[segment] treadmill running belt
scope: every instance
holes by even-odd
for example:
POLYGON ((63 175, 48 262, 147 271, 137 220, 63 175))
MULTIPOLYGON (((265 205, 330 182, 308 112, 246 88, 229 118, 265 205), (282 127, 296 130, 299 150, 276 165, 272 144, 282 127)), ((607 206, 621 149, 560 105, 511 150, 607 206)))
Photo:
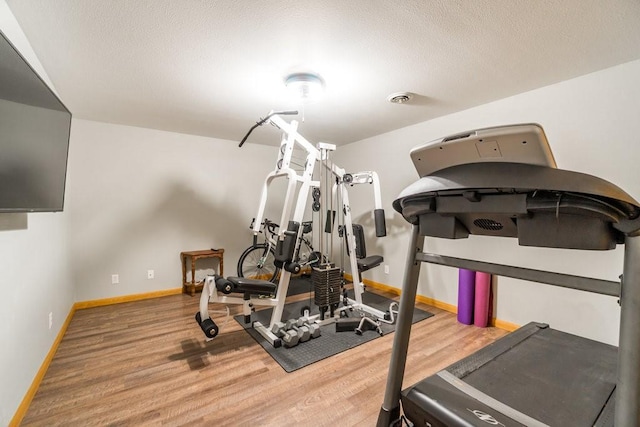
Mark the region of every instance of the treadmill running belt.
MULTIPOLYGON (((518 412, 549 426, 593 426, 615 390, 617 351, 615 347, 548 328, 543 328, 515 345, 507 341, 502 353, 461 378, 463 385, 468 386, 518 412)), ((410 412, 460 412, 469 423, 461 422, 457 425, 487 425, 481 414, 496 414, 495 406, 477 405, 478 401, 465 392, 463 386, 460 390, 440 376, 435 375, 418 383, 403 393, 403 406, 409 419, 413 420, 410 412)), ((423 415, 418 415, 416 420, 424 420, 423 415)), ((494 343, 500 348, 502 339, 494 343)), ((507 425, 522 425, 518 423, 503 423, 507 425)), ((456 370, 447 368, 449 372, 455 374, 456 370)), ((452 421, 448 419, 445 423, 450 426, 452 421)), ((471 359, 478 358, 477 352, 471 359)))

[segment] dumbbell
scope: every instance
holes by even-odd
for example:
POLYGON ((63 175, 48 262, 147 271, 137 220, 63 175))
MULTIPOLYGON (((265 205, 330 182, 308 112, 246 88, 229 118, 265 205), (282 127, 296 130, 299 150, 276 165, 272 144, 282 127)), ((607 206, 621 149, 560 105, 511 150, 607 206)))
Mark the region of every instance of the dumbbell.
POLYGON ((311 337, 312 338, 316 338, 320 336, 321 335, 320 326, 314 322, 309 322, 309 320, 305 317, 301 318, 303 321, 303 325, 307 327, 309 330, 311 337))
POLYGON ((300 340, 300 337, 296 331, 292 329, 287 328, 285 324, 281 322, 276 322, 273 326, 271 330, 272 333, 281 339, 285 346, 288 348, 296 346, 300 340))
POLYGON ((309 331, 310 337, 311 338, 316 338, 321 335, 320 334, 320 330, 319 325, 318 325, 314 322, 310 322, 308 318, 305 316, 303 316, 298 319, 297 324, 298 328, 305 328, 309 331))
POLYGON ((297 332, 300 342, 306 342, 311 338, 311 334, 310 329, 301 322, 302 317, 299 319, 291 319, 287 321, 285 325, 287 330, 291 329, 297 332))

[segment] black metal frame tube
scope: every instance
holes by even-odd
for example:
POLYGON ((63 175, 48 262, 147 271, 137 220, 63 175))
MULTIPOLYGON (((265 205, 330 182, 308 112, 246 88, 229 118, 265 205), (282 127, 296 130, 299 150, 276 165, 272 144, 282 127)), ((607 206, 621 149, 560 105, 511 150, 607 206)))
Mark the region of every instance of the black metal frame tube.
POLYGON ((418 253, 415 258, 419 261, 452 267, 456 267, 470 270, 479 271, 506 277, 510 277, 529 281, 574 289, 618 297, 620 296, 620 283, 618 282, 596 279, 592 278, 538 270, 471 260, 428 253, 418 253))
POLYGON ((409 342, 421 263, 416 260, 416 255, 422 252, 425 237, 419 237, 419 227, 414 225, 412 231, 406 263, 397 321, 396 325, 384 399, 377 422, 378 427, 387 427, 400 416, 400 395, 404 373, 409 342))
POLYGON ((618 358, 618 375, 616 389, 615 426, 635 426, 640 425, 640 295, 640 237, 626 237, 625 246, 624 267, 622 285, 620 327, 618 358))

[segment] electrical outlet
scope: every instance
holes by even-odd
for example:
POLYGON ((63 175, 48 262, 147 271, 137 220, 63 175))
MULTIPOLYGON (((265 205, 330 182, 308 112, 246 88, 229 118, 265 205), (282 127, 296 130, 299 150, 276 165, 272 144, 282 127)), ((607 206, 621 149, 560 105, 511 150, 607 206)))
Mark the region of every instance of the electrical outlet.
POLYGON ((49 329, 51 329, 53 324, 53 314, 51 311, 49 314, 49 329))
POLYGON ((148 270, 147 273, 147 278, 150 279, 154 279, 155 275, 154 274, 154 270, 148 270))
POLYGON ((119 284, 119 275, 117 274, 112 274, 111 279, 112 284, 119 284))
POLYGON ((389 274, 389 265, 385 264, 384 267, 384 272, 385 274, 389 274))

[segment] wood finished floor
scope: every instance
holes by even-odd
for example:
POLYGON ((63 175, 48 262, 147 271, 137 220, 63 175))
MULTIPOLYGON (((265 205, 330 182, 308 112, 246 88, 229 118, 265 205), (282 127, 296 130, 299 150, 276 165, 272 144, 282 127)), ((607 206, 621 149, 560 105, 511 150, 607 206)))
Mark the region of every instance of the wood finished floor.
MULTIPOLYGON (((391 334, 288 374, 231 318, 217 338, 207 343, 193 317, 198 308, 199 296, 175 295, 160 298, 81 310, 76 312, 21 425, 62 426, 129 426, 152 425, 264 426, 313 425, 374 426, 382 402, 393 338, 391 334)), ((423 304, 416 305, 436 315, 416 324, 412 330, 404 388, 414 383, 506 334, 497 328, 479 328, 457 324, 455 315, 423 304)), ((394 299, 394 295, 377 292, 394 299)))

